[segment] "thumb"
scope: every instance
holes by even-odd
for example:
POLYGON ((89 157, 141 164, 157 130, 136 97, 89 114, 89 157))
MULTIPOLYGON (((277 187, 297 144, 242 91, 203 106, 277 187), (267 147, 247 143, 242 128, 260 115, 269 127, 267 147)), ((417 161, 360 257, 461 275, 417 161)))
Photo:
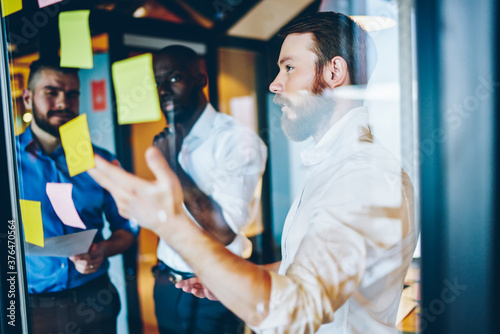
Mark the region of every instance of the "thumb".
POLYGON ((163 155, 159 149, 153 146, 147 149, 145 154, 146 162, 149 168, 153 173, 157 180, 161 182, 167 182, 169 185, 171 182, 172 177, 176 178, 176 174, 172 171, 163 155))
POLYGON ((88 253, 91 253, 97 250, 98 249, 98 245, 96 243, 92 243, 88 251, 88 253))

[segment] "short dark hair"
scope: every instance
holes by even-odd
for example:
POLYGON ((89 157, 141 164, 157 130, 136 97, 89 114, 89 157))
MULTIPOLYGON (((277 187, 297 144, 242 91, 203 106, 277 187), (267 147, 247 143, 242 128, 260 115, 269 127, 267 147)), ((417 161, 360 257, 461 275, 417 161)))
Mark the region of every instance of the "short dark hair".
POLYGON ((34 88, 33 86, 36 80, 37 74, 41 72, 41 71, 45 69, 49 69, 66 74, 78 74, 79 69, 75 68, 61 67, 60 64, 60 58, 42 58, 33 62, 30 66, 30 71, 28 79, 28 89, 33 90, 34 88))
POLYGON ((186 64, 193 67, 199 72, 203 72, 203 69, 201 60, 202 58, 192 49, 188 47, 181 45, 172 45, 165 47, 156 53, 157 56, 167 54, 172 56, 179 60, 182 60, 186 64))
POLYGON ((361 27, 349 17, 343 14, 332 12, 316 12, 301 16, 293 20, 282 28, 277 34, 281 37, 285 37, 290 34, 297 33, 311 33, 313 36, 313 47, 312 51, 317 55, 316 72, 321 74, 325 65, 333 58, 337 56, 341 57, 346 61, 350 77, 351 84, 366 84, 368 80, 366 50, 367 39, 371 39, 364 29, 361 27))

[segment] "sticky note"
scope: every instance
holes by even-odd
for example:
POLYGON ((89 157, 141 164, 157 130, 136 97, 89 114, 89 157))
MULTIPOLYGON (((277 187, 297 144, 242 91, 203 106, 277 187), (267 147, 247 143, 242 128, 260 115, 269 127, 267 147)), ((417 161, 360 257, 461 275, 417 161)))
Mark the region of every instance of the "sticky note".
POLYGON ((1 0, 2 13, 2 17, 5 17, 13 13, 21 10, 22 8, 22 0, 1 0))
POLYGON ((37 201, 26 200, 20 199, 21 214, 25 239, 26 242, 34 244, 41 247, 44 247, 44 238, 42 218, 41 209, 41 202, 37 201))
POLYGON ((95 167, 94 156, 87 120, 87 114, 83 114, 59 127, 61 141, 65 154, 70 176, 74 176, 95 167))
POLYGON ((48 196, 53 208, 57 215, 65 225, 82 229, 86 229, 85 225, 81 219, 76 209, 74 202, 72 198, 72 191, 73 185, 70 183, 55 183, 49 182, 46 186, 46 192, 48 196))
POLYGON ((152 54, 142 55, 116 62, 112 66, 112 75, 117 103, 118 121, 119 124, 126 124, 157 121, 161 119, 161 112, 152 65, 152 54))
POLYGON ((85 68, 89 69, 93 68, 93 57, 89 24, 89 10, 80 10, 76 11, 62 12, 59 15, 59 27, 61 50, 61 67, 85 68))
POLYGON ((39 8, 42 8, 53 4, 59 2, 63 1, 61 0, 38 0, 39 6, 39 8))

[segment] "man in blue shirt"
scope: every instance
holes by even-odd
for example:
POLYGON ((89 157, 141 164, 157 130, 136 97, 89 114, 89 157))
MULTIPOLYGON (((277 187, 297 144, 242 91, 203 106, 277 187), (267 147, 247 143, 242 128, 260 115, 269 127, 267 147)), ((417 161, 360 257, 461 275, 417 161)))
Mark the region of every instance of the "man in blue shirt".
MULTIPOLYGON (((32 256, 27 251, 26 262, 29 297, 33 333, 116 333, 116 320, 120 307, 119 295, 108 277, 109 262, 107 258, 125 251, 134 243, 138 231, 137 226, 119 215, 116 205, 110 194, 96 183, 86 172, 70 177, 59 133, 59 127, 79 115, 79 81, 77 69, 61 68, 58 60, 51 62, 38 60, 31 65, 27 88, 23 93, 23 103, 27 109, 32 110, 33 120, 25 132, 16 138, 16 147, 19 172, 21 199, 41 202, 44 238, 70 234, 83 230, 65 225, 57 215, 46 193, 46 187, 48 182, 72 184, 72 197, 78 214, 88 229, 99 229, 87 253, 66 258, 62 257, 32 256), (104 217, 108 220, 112 235, 105 241, 103 237, 104 217)), ((118 164, 114 157, 107 151, 94 146, 94 152, 109 161, 118 164)))

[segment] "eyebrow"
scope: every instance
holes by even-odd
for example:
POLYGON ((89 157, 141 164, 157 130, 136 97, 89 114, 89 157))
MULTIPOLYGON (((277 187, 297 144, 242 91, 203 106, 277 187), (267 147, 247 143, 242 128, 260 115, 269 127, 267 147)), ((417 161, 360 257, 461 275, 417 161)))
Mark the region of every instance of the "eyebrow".
POLYGON ((61 90, 61 87, 49 85, 47 85, 42 88, 44 89, 48 89, 57 90, 61 90))
MULTIPOLYGON (((44 85, 43 89, 58 90, 62 90, 62 88, 60 87, 49 85, 45 86, 44 85)), ((72 90, 65 92, 68 93, 75 93, 79 95, 80 93, 80 91, 78 90, 72 90)))
POLYGON ((163 73, 159 73, 157 76, 155 73, 155 78, 158 78, 167 77, 179 71, 176 70, 170 70, 163 73))
POLYGON ((289 56, 287 56, 279 60, 278 65, 279 66, 283 64, 285 62, 291 60, 293 60, 293 57, 289 56))

